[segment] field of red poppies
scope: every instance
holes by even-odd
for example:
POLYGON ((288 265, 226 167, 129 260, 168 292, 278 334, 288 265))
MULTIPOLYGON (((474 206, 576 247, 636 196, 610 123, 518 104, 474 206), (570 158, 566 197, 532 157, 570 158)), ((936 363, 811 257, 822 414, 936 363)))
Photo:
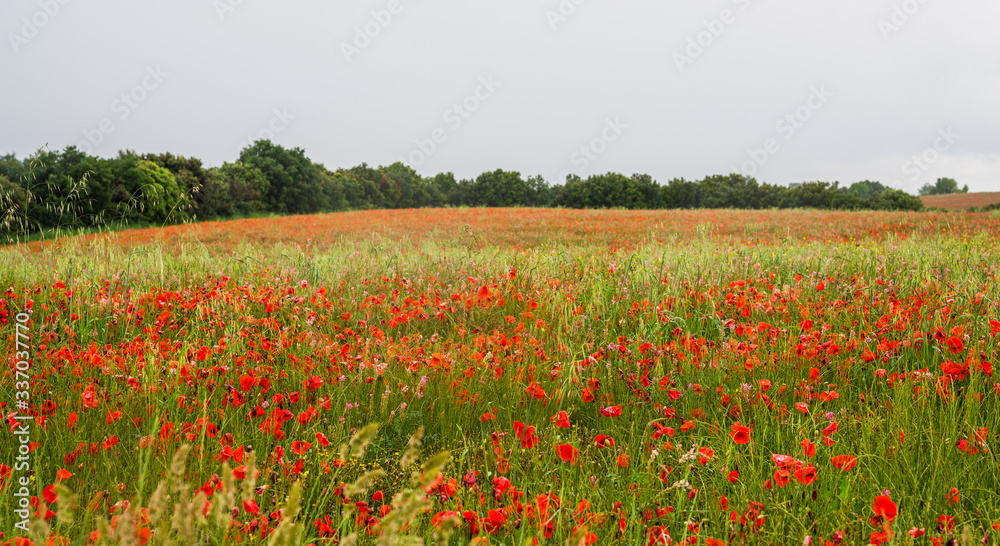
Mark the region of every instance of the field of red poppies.
POLYGON ((716 545, 996 544, 1000 529, 1000 374, 993 373, 1000 356, 1000 218, 986 214, 675 211, 649 212, 504 209, 363 212, 214 223, 86 236, 0 248, 0 320, 5 364, 0 380, 0 410, 6 423, 0 442, 0 544, 445 544, 716 545))

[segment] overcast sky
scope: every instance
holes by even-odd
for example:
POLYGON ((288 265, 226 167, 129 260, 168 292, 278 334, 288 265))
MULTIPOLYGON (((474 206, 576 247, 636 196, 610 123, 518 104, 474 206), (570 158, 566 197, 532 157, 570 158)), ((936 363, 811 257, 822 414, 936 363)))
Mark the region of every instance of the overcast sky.
POLYGON ((659 182, 739 171, 770 183, 874 180, 913 192, 923 184, 947 175, 977 191, 1000 191, 1000 4, 995 0, 383 0, 321 2, 302 0, 4 0, 1 6, 0 152, 24 156, 44 145, 58 151, 71 144, 108 158, 122 149, 196 156, 212 166, 235 160, 243 144, 262 135, 284 146, 304 148, 308 156, 330 168, 405 161, 426 176, 448 170, 465 179, 498 167, 561 182, 566 174, 649 173, 659 182))

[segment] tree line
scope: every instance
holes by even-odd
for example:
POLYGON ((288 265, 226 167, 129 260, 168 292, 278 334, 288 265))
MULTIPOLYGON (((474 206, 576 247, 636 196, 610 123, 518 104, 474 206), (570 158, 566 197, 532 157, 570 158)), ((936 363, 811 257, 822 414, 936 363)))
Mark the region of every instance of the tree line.
POLYGON ((919 189, 918 195, 922 196, 939 195, 962 193, 968 193, 969 189, 967 185, 960 189, 956 180, 949 178, 939 178, 935 184, 926 184, 919 189))
POLYGON ((519 172, 497 170, 459 181, 451 172, 425 177, 401 162, 375 168, 364 164, 347 169, 330 169, 309 159, 301 148, 289 149, 262 139, 243 149, 235 162, 207 168, 201 160, 166 153, 141 155, 125 150, 113 158, 93 157, 72 146, 60 151, 42 151, 20 161, 13 155, 0 156, 0 233, 26 234, 49 229, 174 223, 268 214, 304 214, 350 210, 437 207, 539 207, 660 209, 730 208, 741 209, 808 208, 835 210, 922 210, 920 198, 869 180, 847 185, 815 181, 785 186, 762 183, 738 174, 709 176, 697 182, 676 178, 662 185, 648 175, 598 174, 583 178, 571 174, 562 184, 550 185, 541 176, 523 177, 519 172))

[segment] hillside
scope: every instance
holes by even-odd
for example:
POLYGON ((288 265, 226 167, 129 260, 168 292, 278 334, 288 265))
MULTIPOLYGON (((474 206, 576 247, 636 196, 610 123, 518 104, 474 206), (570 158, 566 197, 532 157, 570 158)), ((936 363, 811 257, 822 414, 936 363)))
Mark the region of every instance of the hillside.
POLYGON ((924 196, 919 197, 926 207, 935 207, 953 210, 966 210, 971 207, 984 207, 996 203, 1000 203, 1000 192, 983 192, 979 193, 953 194, 942 195, 924 196))

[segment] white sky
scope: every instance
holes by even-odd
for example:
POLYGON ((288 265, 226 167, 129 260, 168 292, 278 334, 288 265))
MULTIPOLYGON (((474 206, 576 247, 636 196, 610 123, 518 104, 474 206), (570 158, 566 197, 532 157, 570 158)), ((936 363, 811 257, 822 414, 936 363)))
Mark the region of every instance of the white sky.
POLYGON ((330 168, 391 163, 405 156, 424 175, 450 170, 463 179, 498 167, 561 182, 567 171, 583 176, 608 171, 650 174, 660 182, 744 170, 769 183, 875 180, 913 192, 922 184, 947 175, 977 191, 1000 191, 1000 4, 994 0, 677 0, 373 0, 346 2, 295 0, 5 0, 0 6, 0 74, 0 153, 15 152, 20 158, 45 145, 57 150, 83 142, 99 156, 114 156, 120 148, 195 156, 214 166, 236 158, 242 144, 271 128, 275 143, 305 149, 308 156, 330 168), (368 24, 375 38, 347 56, 344 50, 368 24), (439 138, 425 159, 415 141, 439 138), (452 106, 463 102, 476 109, 459 113, 452 106), (491 92, 480 79, 499 83, 491 92))

